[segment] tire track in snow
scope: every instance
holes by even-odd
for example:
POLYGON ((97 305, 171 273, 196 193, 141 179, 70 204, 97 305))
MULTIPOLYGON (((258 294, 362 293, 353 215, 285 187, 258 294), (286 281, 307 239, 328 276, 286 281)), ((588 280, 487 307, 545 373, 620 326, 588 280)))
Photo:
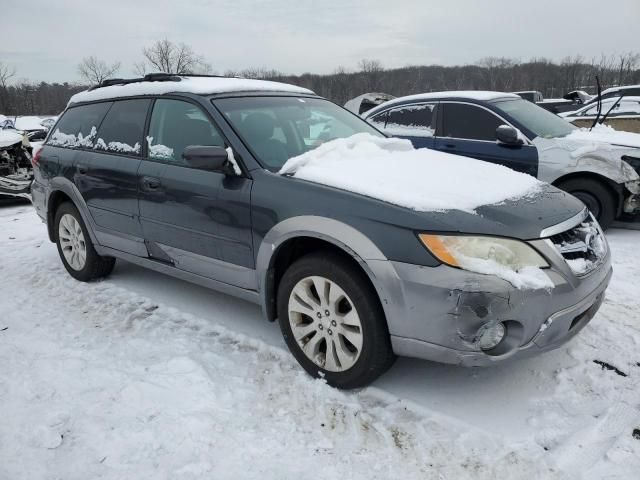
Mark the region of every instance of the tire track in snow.
POLYGON ((371 388, 354 393, 342 393, 308 377, 286 352, 203 319, 154 302, 105 282, 84 285, 71 279, 51 252, 54 247, 46 242, 41 225, 36 230, 16 228, 15 240, 0 239, 3 261, 0 267, 0 287, 16 293, 0 305, 0 316, 10 326, 1 339, 0 399, 7 421, 0 424, 0 476, 14 479, 53 476, 68 478, 120 478, 130 476, 161 478, 201 478, 210 474, 218 478, 316 478, 320 471, 324 477, 373 478, 563 478, 546 467, 541 451, 532 444, 509 445, 496 438, 371 388))

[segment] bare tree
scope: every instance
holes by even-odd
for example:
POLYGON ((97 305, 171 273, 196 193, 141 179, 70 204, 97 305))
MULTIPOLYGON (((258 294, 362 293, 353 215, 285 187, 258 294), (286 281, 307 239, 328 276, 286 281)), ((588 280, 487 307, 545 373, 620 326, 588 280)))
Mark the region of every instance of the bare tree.
POLYGON ((83 79, 92 84, 99 84, 104 80, 111 77, 121 68, 121 62, 115 62, 110 65, 94 56, 90 56, 82 59, 77 68, 80 75, 83 79))
POLYGON ((8 85, 9 80, 15 76, 15 68, 11 67, 8 65, 0 62, 0 88, 6 89, 8 85))
MULTIPOLYGON (((148 65, 155 71, 176 74, 203 73, 207 73, 211 71, 211 66, 206 62, 202 56, 195 53, 191 47, 183 43, 176 44, 166 39, 157 41, 152 45, 143 49, 143 54, 148 65)), ((142 71, 146 72, 146 66, 135 65, 138 74, 142 71)))

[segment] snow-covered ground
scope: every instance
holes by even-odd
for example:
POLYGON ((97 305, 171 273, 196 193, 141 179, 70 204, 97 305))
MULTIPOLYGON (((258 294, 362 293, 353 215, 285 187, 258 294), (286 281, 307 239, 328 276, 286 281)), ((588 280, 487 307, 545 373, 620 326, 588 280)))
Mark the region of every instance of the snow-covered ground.
POLYGON ((604 307, 588 327, 566 347, 542 356, 484 369, 464 369, 403 358, 371 388, 345 394, 307 376, 287 352, 276 325, 264 321, 257 306, 121 262, 108 280, 91 284, 77 283, 66 273, 37 216, 29 205, 0 205, 0 479, 294 479, 339 478, 343 479, 588 478, 637 478, 640 467, 640 438, 634 438, 634 429, 640 429, 640 232, 616 230, 609 232, 615 271, 604 307), (594 359, 619 370, 602 368, 594 359))

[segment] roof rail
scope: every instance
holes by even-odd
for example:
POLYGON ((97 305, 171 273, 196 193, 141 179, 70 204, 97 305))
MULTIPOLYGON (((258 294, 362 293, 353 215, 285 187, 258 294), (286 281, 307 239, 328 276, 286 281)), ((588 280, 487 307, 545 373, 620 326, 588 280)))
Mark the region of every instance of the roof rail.
POLYGON ((91 91, 96 89, 114 85, 124 85, 134 83, 157 81, 181 81, 182 79, 180 75, 159 72, 157 73, 153 73, 147 74, 142 77, 128 79, 116 78, 104 80, 97 85, 91 87, 87 90, 91 91))

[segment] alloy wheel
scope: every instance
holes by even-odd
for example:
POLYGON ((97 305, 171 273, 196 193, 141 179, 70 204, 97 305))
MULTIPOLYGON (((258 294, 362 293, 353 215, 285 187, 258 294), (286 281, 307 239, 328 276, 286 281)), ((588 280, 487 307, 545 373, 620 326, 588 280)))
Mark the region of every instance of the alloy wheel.
POLYGON ((87 249, 83 232, 81 226, 74 216, 65 213, 60 219, 58 232, 58 236, 61 250, 68 265, 74 270, 79 271, 83 269, 86 263, 87 249))

